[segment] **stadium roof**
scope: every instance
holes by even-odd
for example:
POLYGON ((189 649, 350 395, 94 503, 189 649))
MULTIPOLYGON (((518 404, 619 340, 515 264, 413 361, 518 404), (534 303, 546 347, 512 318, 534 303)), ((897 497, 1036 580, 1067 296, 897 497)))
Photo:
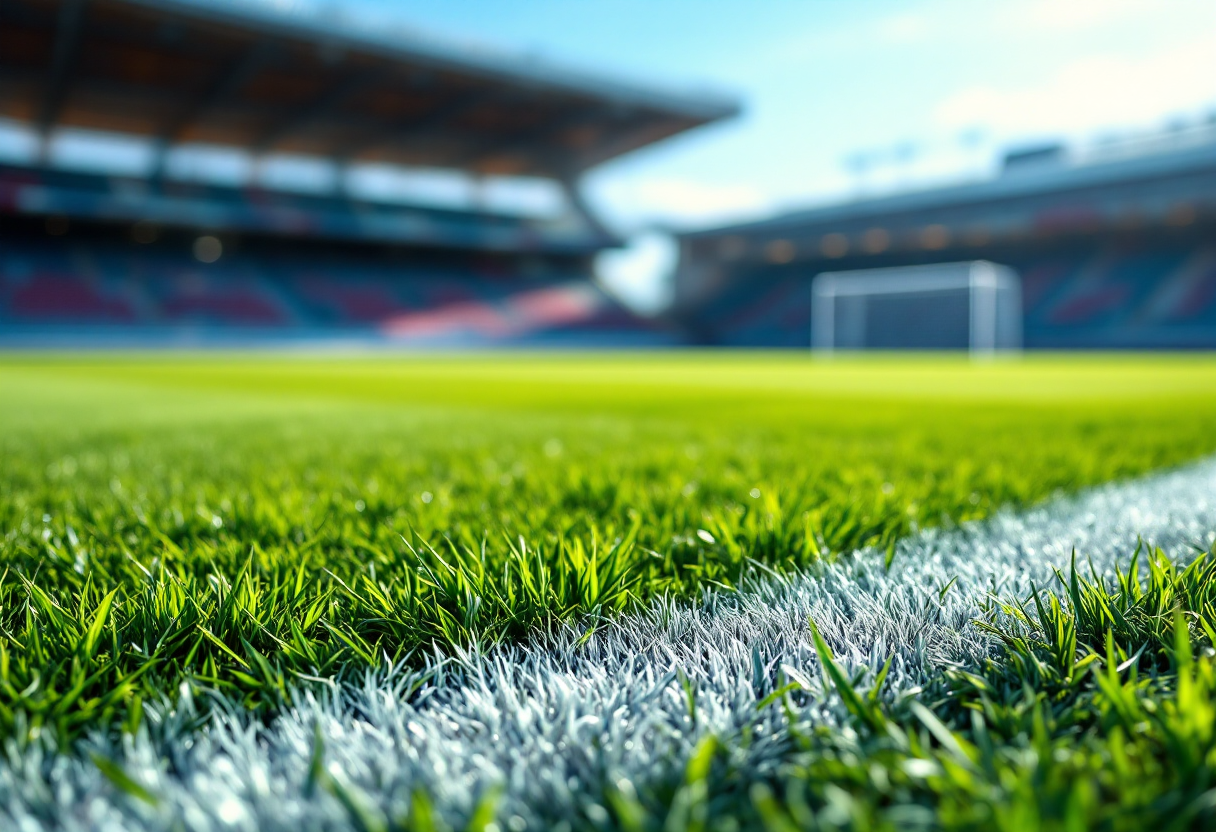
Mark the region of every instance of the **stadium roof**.
POLYGON ((676 94, 620 83, 537 62, 442 44, 405 31, 379 32, 308 16, 283 13, 268 5, 194 2, 190 0, 6 0, 0 4, 0 115, 30 123, 44 133, 60 125, 148 136, 163 143, 202 142, 354 160, 457 168, 486 173, 570 177, 593 165, 683 131, 737 114, 737 103, 717 96, 676 94))
POLYGON ((1000 225, 1047 225, 1074 220, 1086 227, 1126 211, 1143 210, 1148 220, 1183 202, 1198 207, 1214 204, 1212 187, 1216 182, 1216 132, 1206 131, 1202 141, 1181 147, 1081 164, 1058 163, 1031 166, 1026 170, 1011 171, 989 180, 863 199, 787 213, 773 218, 683 233, 682 238, 709 238, 730 235, 765 237, 783 234, 819 234, 836 231, 851 232, 875 226, 895 228, 939 221, 947 225, 990 222, 1000 225), (1061 207, 1075 209, 1061 216, 1061 207))

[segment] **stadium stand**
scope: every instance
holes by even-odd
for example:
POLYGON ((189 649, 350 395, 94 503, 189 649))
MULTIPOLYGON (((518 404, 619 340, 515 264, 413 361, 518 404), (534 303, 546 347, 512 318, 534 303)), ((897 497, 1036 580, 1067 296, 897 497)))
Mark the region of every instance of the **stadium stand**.
POLYGON ((8 233, 0 247, 0 325, 10 339, 52 344, 56 339, 83 342, 155 343, 169 339, 236 341, 339 337, 405 343, 479 344, 508 341, 619 344, 658 342, 664 335, 627 312, 586 277, 577 265, 565 269, 537 259, 525 273, 511 257, 451 253, 416 256, 391 248, 380 251, 316 241, 289 243, 274 238, 242 239, 214 263, 200 263, 191 253, 189 235, 167 233, 162 240, 138 247, 96 227, 51 236, 35 225, 20 241, 8 233))
POLYGON ((236 343, 347 339, 384 343, 464 345, 498 343, 650 344, 671 342, 671 333, 629 312, 591 280, 593 257, 619 241, 590 213, 577 188, 582 173, 603 161, 738 112, 733 100, 646 88, 396 32, 285 12, 270 4, 155 0, 13 0, 0 5, 0 118, 37 136, 35 154, 0 162, 0 344, 236 343), (564 204, 549 213, 369 196, 350 189, 351 174, 371 164, 402 170, 456 170, 474 185, 499 177, 529 177, 552 183, 564 204), (278 155, 322 161, 336 172, 329 189, 271 187, 253 175, 241 183, 206 181, 173 169, 174 153, 185 147, 228 148, 257 165, 278 155), (66 164, 53 152, 66 129, 142 142, 150 161, 136 172, 66 164))
POLYGON ((808 346, 811 342, 811 280, 822 272, 984 259, 1012 267, 1021 275, 1024 343, 1030 349, 1216 348, 1216 124, 1136 148, 1108 147, 1101 157, 1073 160, 1063 153, 1037 154, 1028 162, 1015 153, 1003 175, 989 181, 863 200, 799 212, 759 222, 682 234, 673 313, 694 342, 739 346, 808 346))

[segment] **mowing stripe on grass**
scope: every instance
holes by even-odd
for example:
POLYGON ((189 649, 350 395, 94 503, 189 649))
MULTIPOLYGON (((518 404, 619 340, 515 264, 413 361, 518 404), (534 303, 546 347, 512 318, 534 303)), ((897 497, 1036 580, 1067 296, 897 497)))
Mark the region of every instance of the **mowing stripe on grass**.
POLYGON ((302 691, 294 707, 264 727, 234 708, 224 708, 195 734, 189 700, 172 712, 151 706, 138 735, 115 748, 97 739, 82 757, 64 757, 42 743, 8 747, 0 767, 0 827, 23 829, 234 829, 265 830, 378 829, 431 811, 456 828, 497 814, 500 827, 515 831, 606 823, 614 794, 635 795, 660 804, 682 780, 707 736, 719 736, 737 764, 761 777, 780 763, 788 748, 780 706, 761 704, 789 681, 801 682, 812 691, 797 707, 819 725, 841 725, 837 698, 823 695, 807 621, 813 618, 841 663, 853 673, 892 660, 887 695, 910 691, 934 678, 947 663, 974 663, 994 649, 991 638, 972 624, 989 592, 1016 597, 1050 580, 1052 566, 1067 567, 1073 547, 1102 573, 1127 560, 1140 536, 1185 560, 1188 544, 1208 545, 1216 528, 1216 459, 1054 502, 1020 515, 1007 513, 958 529, 925 532, 900 544, 889 572, 879 551, 799 576, 759 576, 740 594, 710 594, 699 604, 656 602, 643 612, 609 621, 591 636, 570 628, 485 654, 438 657, 423 671, 369 674, 362 683, 302 691))

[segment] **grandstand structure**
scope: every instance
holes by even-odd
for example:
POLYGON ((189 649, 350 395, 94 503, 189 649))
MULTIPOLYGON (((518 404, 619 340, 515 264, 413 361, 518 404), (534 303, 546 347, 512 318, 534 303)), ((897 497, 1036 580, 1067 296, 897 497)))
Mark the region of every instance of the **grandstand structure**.
MULTIPOLYGON (((697 343, 745 346, 807 346, 813 342, 812 283, 817 274, 983 260, 1013 268, 1022 280, 1023 345, 1029 349, 1216 349, 1216 123, 1110 145, 1072 156, 1060 145, 1007 154, 1001 174, 985 181, 866 199, 794 212, 766 220, 682 234, 672 313, 697 343)), ((888 334, 887 343, 900 341, 896 334, 888 334)))
POLYGON ((625 153, 737 113, 733 100, 646 88, 398 31, 387 32, 321 17, 285 13, 268 4, 161 0, 8 0, 0 5, 0 118, 34 137, 28 156, 0 162, 0 343, 219 343, 340 337, 409 343, 655 343, 671 337, 627 312, 590 279, 593 255, 620 242, 592 215, 577 187, 587 169, 625 153), (361 194, 349 185, 354 174, 380 171, 456 171, 475 196, 480 186, 507 178, 549 185, 558 208, 542 214, 471 200, 458 204, 361 194), (269 187, 252 174, 239 182, 201 177, 178 165, 184 147, 230 153, 255 173, 265 159, 293 159, 329 173, 328 184, 269 187), (56 138, 71 133, 125 139, 143 155, 137 170, 95 170, 56 158, 56 138))

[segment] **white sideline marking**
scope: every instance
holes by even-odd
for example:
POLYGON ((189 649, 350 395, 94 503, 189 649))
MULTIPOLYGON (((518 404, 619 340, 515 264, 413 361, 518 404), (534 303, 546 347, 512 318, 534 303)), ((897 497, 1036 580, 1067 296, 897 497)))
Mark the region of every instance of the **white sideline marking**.
MULTIPOLYGON (((604 788, 625 779, 640 791, 679 773, 699 740, 710 733, 730 737, 747 728, 753 739, 732 748, 739 764, 760 772, 774 765, 784 752, 779 708, 756 709, 756 702, 772 690, 779 668, 815 681, 819 663, 809 642, 807 620, 813 617, 842 663, 875 669, 891 656, 890 690, 905 690, 926 682, 947 662, 973 662, 991 650, 991 640, 971 624, 987 592, 1016 597, 1050 580, 1052 566, 1066 568, 1073 546, 1103 572, 1128 559, 1139 535, 1181 557, 1190 543, 1209 544, 1216 529, 1216 458, 1169 472, 1093 490, 1016 515, 1008 513, 952 531, 929 531, 901 542, 891 572, 883 572, 881 553, 870 552, 809 574, 759 581, 739 594, 711 595, 699 604, 660 602, 608 625, 580 649, 573 629, 421 672, 369 674, 362 682, 307 695, 267 727, 252 725, 238 709, 219 713, 189 744, 178 740, 190 707, 150 715, 139 737, 114 748, 94 740, 96 748, 119 759, 128 773, 161 799, 154 808, 120 793, 92 765, 39 746, 20 750, 10 745, 0 757, 0 828, 21 830, 218 829, 297 832, 354 828, 346 809, 323 789, 304 795, 316 723, 321 724, 327 769, 378 814, 403 819, 413 790, 425 789, 448 824, 458 829, 487 788, 502 787, 501 816, 509 831, 560 827, 564 820, 603 818, 604 788), (429 675, 429 681, 407 701, 402 693, 429 675), (696 693, 693 715, 682 676, 696 693), (938 593, 953 578, 958 578, 939 605, 938 593)), ((834 699, 816 697, 806 706, 812 719, 831 725, 839 718, 834 699)))

